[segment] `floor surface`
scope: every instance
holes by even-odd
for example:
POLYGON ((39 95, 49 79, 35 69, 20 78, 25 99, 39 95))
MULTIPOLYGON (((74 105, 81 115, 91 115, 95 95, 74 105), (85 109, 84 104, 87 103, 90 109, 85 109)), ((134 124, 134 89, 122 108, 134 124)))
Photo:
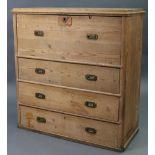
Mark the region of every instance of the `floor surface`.
POLYGON ((147 81, 143 79, 142 78, 141 87, 140 112, 140 130, 134 139, 130 144, 124 153, 120 153, 102 149, 89 146, 81 144, 68 141, 61 139, 48 136, 17 128, 17 121, 16 104, 15 89, 15 85, 13 84, 8 84, 8 155, 117 155, 121 154, 126 155, 147 155, 148 145, 148 140, 147 136, 148 130, 148 110, 147 81))

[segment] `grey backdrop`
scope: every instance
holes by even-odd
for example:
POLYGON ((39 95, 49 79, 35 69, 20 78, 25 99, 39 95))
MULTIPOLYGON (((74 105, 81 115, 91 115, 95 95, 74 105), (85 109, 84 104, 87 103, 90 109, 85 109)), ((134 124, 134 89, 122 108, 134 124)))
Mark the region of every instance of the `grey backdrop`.
POLYGON ((147 102, 148 98, 147 97, 147 76, 148 72, 147 67, 148 61, 148 18, 147 13, 148 9, 148 4, 147 0, 8 0, 8 59, 8 104, 8 155, 36 155, 34 154, 41 155, 71 155, 69 154, 80 155, 78 154, 85 155, 87 154, 92 155, 94 154, 98 155, 103 154, 109 155, 113 155, 120 154, 114 152, 100 149, 66 141, 59 139, 43 135, 38 134, 23 130, 17 128, 16 102, 15 91, 15 76, 13 48, 13 40, 12 21, 12 17, 11 12, 12 8, 17 7, 117 7, 138 8, 144 8, 146 11, 144 18, 143 39, 143 43, 142 66, 141 82, 140 117, 140 127, 141 129, 139 133, 132 142, 124 154, 127 155, 134 155, 132 154, 141 155, 147 155, 147 130, 148 132, 147 125, 147 107, 148 109, 147 102))

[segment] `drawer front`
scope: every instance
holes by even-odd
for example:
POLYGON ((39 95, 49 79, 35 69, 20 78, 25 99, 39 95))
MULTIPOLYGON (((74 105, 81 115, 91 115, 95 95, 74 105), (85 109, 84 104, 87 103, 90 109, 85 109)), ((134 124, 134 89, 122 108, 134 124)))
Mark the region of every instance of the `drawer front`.
POLYGON ((119 75, 120 71, 119 69, 103 67, 74 64, 56 62, 46 61, 37 60, 31 59, 26 59, 20 58, 18 59, 19 65, 19 79, 33 81, 51 84, 66 86, 71 87, 84 89, 114 93, 119 93, 119 75))
POLYGON ((93 17, 85 16, 71 16, 41 15, 17 15, 17 24, 18 46, 18 56, 27 56, 34 57, 45 58, 53 60, 74 61, 78 62, 91 63, 107 64, 120 65, 121 38, 121 33, 122 21, 121 17, 109 17, 91 16, 93 17))
POLYGON ((91 93, 86 92, 67 89, 54 87, 39 85, 27 83, 19 82, 19 100, 20 104, 22 104, 31 106, 35 106, 49 110, 59 111, 60 112, 64 112, 75 115, 79 115, 102 120, 114 121, 118 121, 119 100, 119 97, 110 96, 91 93))
POLYGON ((71 138, 83 141, 92 143, 109 147, 113 147, 116 148, 118 144, 118 126, 117 124, 107 123, 79 117, 52 112, 21 106, 20 107, 20 126, 23 127, 40 131, 44 132, 63 136, 69 138, 71 138))

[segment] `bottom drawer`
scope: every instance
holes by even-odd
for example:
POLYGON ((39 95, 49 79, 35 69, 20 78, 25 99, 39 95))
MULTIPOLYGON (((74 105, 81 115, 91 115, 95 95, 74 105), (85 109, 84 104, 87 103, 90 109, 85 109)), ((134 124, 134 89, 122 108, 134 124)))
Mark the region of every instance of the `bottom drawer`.
POLYGON ((19 126, 35 130, 53 134, 76 140, 82 141, 84 142, 98 145, 117 149, 118 145, 118 139, 119 125, 115 124, 98 121, 93 120, 80 117, 73 116, 59 113, 42 110, 23 106, 20 106, 20 122, 19 126))

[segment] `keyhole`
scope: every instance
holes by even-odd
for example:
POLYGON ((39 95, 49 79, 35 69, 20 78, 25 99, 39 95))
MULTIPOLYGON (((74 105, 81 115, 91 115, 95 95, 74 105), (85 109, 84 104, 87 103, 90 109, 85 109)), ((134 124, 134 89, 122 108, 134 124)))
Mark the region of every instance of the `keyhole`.
POLYGON ((66 22, 67 20, 66 16, 65 18, 64 16, 63 21, 66 22))

